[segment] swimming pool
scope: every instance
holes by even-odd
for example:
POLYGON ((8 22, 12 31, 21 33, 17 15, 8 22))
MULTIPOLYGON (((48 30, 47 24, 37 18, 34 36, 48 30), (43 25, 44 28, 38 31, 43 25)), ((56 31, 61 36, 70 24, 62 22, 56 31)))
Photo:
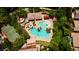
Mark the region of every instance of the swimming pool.
POLYGON ((38 29, 33 27, 34 28, 30 29, 31 33, 36 36, 38 37, 45 38, 49 38, 50 34, 51 33, 47 33, 46 30, 46 29, 48 25, 47 23, 43 22, 39 21, 41 22, 38 22, 38 24, 41 28, 41 30, 39 32, 38 29))

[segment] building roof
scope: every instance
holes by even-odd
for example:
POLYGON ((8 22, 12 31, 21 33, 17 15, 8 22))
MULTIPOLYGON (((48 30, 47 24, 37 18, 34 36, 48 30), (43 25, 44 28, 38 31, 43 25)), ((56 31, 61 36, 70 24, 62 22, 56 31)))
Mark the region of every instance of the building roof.
POLYGON ((79 31, 79 21, 77 20, 75 20, 74 23, 75 24, 74 31, 79 31))
POLYGON ((79 10, 75 10, 75 19, 79 19, 79 10))
POLYGON ((9 25, 2 27, 2 31, 7 37, 10 42, 13 42, 18 38, 21 36, 17 33, 16 34, 16 30, 14 29, 15 28, 9 25))
POLYGON ((28 13, 27 15, 27 19, 30 20, 38 19, 42 19, 42 13, 40 12, 36 13, 28 13))
POLYGON ((73 32, 72 34, 71 32, 71 36, 73 39, 73 47, 79 47, 79 33, 77 33, 73 32))

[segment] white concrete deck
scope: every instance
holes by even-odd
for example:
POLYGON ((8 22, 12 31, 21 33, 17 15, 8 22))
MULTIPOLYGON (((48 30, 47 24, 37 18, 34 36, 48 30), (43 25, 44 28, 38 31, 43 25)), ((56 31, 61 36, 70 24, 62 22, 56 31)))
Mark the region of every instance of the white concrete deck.
MULTIPOLYGON (((41 50, 37 47, 36 40, 38 40, 50 42, 51 39, 53 34, 52 29, 51 32, 50 37, 48 39, 35 36, 28 30, 30 28, 26 28, 27 26, 26 24, 25 29, 29 34, 31 36, 30 39, 27 40, 27 43, 24 44, 20 50, 21 51, 34 51, 41 50), (30 48, 26 48, 29 46, 31 46, 30 48), (29 44, 31 45, 28 45, 29 44), (32 44, 33 44, 34 45, 32 45, 32 44), (34 47, 33 48, 33 46, 34 46, 34 47)), ((49 27, 53 28, 53 20, 51 19, 47 19, 49 20, 43 20, 43 22, 46 22, 49 26, 49 27)), ((39 21, 36 21, 36 25, 37 25, 39 21)), ((33 25, 31 21, 29 24, 33 25)), ((42 21, 42 20, 41 19, 41 21, 42 21)))

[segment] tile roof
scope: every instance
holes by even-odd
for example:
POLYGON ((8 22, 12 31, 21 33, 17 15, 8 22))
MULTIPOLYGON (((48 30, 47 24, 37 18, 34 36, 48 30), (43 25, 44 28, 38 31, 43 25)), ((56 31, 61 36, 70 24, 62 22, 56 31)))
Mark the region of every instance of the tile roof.
POLYGON ((72 39, 73 37, 73 47, 79 47, 79 33, 74 33, 76 32, 72 33, 71 34, 72 39))
POLYGON ((42 13, 40 12, 36 13, 29 13, 27 14, 27 18, 30 20, 38 19, 42 19, 42 13))

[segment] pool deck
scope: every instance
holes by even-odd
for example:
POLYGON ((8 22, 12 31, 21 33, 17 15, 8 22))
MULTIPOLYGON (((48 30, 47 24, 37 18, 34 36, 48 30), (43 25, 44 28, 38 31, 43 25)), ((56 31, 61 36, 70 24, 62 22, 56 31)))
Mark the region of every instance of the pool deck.
MULTIPOLYGON (((40 48, 36 46, 39 44, 36 44, 36 40, 44 41, 49 42, 50 42, 51 39, 53 34, 53 33, 51 29, 51 33, 49 38, 43 38, 35 36, 29 31, 29 28, 26 28, 27 24, 25 27, 25 29, 29 34, 31 36, 30 39, 27 39, 27 43, 24 44, 19 51, 40 51, 40 48), (28 49, 28 47, 29 47, 29 48, 28 49)), ((53 24, 52 26, 53 22, 52 19, 47 19, 50 21, 44 20, 46 21, 42 20, 40 21, 48 22, 49 26, 51 26, 52 30, 53 29, 53 24)), ((37 25, 39 21, 36 21, 36 23, 37 25)))
MULTIPOLYGON (((51 39, 53 34, 52 30, 51 29, 51 33, 49 38, 43 38, 35 36, 27 29, 25 28, 27 32, 28 32, 31 37, 30 39, 27 39, 31 41, 29 42, 36 40, 34 41, 39 40, 50 42, 51 39)), ((52 19, 49 19, 44 21, 45 23, 46 21, 49 25, 49 27, 53 28, 53 25, 50 25, 53 23, 52 19), (49 20, 49 21, 48 22, 48 20, 49 20)), ((36 23, 37 25, 39 21, 36 21, 36 23)), ((42 20, 41 19, 41 21, 42 21, 42 20)))

